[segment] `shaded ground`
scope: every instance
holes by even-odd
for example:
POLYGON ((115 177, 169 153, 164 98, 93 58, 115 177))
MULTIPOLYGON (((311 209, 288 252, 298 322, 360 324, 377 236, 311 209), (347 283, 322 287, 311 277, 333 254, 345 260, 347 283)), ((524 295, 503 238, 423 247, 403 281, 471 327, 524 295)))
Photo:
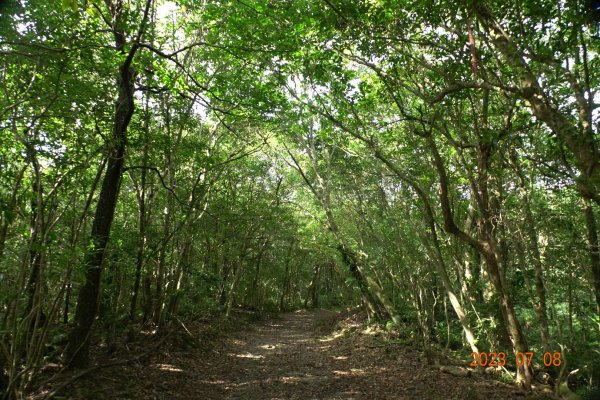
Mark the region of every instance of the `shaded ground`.
POLYGON ((303 311, 284 315, 280 318, 241 328, 207 350, 201 348, 189 350, 163 350, 146 362, 104 369, 87 378, 83 378, 69 388, 66 398, 123 399, 343 399, 504 399, 526 398, 524 394, 511 386, 487 379, 483 376, 457 377, 440 372, 438 368, 428 364, 419 352, 399 345, 385 345, 375 336, 360 334, 342 334, 339 330, 331 333, 336 317, 335 313, 322 311, 310 312, 303 311))

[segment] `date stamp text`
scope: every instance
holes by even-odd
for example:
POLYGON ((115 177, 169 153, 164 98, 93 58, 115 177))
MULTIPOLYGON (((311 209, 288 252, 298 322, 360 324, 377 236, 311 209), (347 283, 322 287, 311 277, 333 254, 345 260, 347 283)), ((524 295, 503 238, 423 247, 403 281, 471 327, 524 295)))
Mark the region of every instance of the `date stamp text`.
MULTIPOLYGON (((471 356, 473 359, 469 366, 476 367, 504 367, 507 363, 507 354, 504 352, 471 352, 471 356)), ((557 367, 561 365, 561 352, 545 352, 542 357, 542 361, 545 367, 553 366, 557 367)), ((515 362, 517 366, 530 366, 534 357, 534 352, 517 352, 515 356, 515 362)))

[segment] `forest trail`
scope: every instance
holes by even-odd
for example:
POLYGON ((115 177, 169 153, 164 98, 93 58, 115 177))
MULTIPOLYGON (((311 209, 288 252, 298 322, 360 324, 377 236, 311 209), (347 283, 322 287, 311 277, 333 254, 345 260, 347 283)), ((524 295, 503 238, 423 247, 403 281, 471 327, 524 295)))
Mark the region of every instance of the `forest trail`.
POLYGON ((521 394, 514 390, 498 389, 497 383, 450 376, 428 367, 419 352, 404 348, 387 349, 373 337, 344 337, 340 332, 328 332, 335 313, 319 310, 311 312, 303 311, 285 314, 279 319, 270 321, 249 332, 241 332, 229 338, 225 351, 210 358, 196 369, 198 379, 195 384, 199 398, 222 399, 435 399, 506 399, 521 394))
POLYGON ((0 400, 135 399, 495 399, 525 398, 507 384, 518 380, 525 388, 544 380, 568 396, 600 399, 600 104, 599 2, 595 0, 563 1, 452 1, 246 0, 228 1, 154 0, 0 0, 0 400), (315 310, 274 315, 277 310, 296 310, 309 306, 363 307, 357 316, 315 310), (402 321, 393 330, 364 323, 367 309, 376 321, 402 321), (466 369, 478 344, 474 369, 466 369))
POLYGON ((92 392, 96 399, 243 399, 251 400, 284 399, 445 399, 506 399, 525 398, 524 394, 512 386, 491 380, 479 374, 469 377, 457 377, 440 372, 439 368, 428 364, 419 351, 397 344, 386 344, 378 334, 350 333, 332 329, 340 317, 334 312, 318 310, 288 313, 276 318, 250 325, 227 335, 208 349, 162 351, 143 364, 107 369, 78 383, 79 388, 69 391, 68 399, 87 398, 92 392))

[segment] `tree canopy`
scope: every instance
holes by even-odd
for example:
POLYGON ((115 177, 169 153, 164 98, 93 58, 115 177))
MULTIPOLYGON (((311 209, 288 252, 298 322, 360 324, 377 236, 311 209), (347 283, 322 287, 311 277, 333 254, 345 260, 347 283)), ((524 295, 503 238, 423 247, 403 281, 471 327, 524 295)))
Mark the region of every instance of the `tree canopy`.
POLYGON ((589 386, 600 386, 600 261, 597 220, 600 203, 599 9, 587 1, 454 1, 226 0, 217 2, 189 0, 11 0, 0 4, 0 395, 18 399, 30 390, 47 361, 55 358, 68 369, 88 366, 91 345, 101 342, 114 351, 119 336, 134 336, 140 329, 206 313, 228 314, 237 307, 268 311, 362 305, 372 320, 409 329, 426 352, 437 346, 461 350, 463 354, 487 352, 560 354, 563 368, 515 364, 515 382, 528 389, 537 369, 547 370, 560 383, 575 369, 589 386), (49 343, 61 345, 50 355, 49 343))

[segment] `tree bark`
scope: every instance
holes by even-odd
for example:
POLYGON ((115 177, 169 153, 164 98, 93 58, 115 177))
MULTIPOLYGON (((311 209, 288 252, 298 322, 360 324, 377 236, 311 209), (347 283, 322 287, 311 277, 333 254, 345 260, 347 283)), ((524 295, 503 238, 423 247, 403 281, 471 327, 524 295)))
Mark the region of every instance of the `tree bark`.
MULTIPOLYGON (((123 169, 127 138, 127 130, 135 108, 133 93, 134 89, 135 73, 131 64, 138 48, 134 44, 120 68, 117 80, 118 94, 116 103, 106 171, 103 180, 94 216, 88 250, 84 258, 85 274, 85 282, 79 291, 74 323, 66 350, 66 364, 71 368, 83 368, 89 364, 89 357, 90 337, 93 323, 97 314, 103 264, 105 252, 108 242, 116 207, 123 169)), ((114 33, 117 50, 123 52, 126 41, 123 26, 121 1, 111 6, 115 26, 114 33)), ((146 19, 150 2, 148 0, 140 34, 146 19)))
POLYGON ((574 82, 571 83, 577 103, 582 129, 554 106, 549 96, 543 89, 538 80, 525 60, 523 52, 517 46, 498 22, 490 9, 482 2, 473 2, 474 10, 480 22, 486 30, 494 45, 515 74, 514 78, 519 86, 517 93, 527 104, 537 119, 545 123, 574 156, 576 168, 582 173, 576 180, 578 190, 586 198, 592 199, 600 205, 600 153, 597 146, 591 120, 590 104, 584 98, 578 84, 574 82))
POLYGON ((359 139, 365 141, 372 149, 376 158, 383 162, 386 167, 397 176, 400 180, 405 182, 414 189, 423 204, 425 222, 428 229, 431 244, 427 247, 430 251, 435 261, 434 264, 442 280, 443 285, 453 308, 459 319, 469 345, 474 352, 479 352, 477 346, 477 341, 468 321, 465 310, 455 292, 447 271, 439 245, 439 241, 435 224, 435 217, 428 197, 418 184, 403 173, 371 142, 359 136, 359 139))
MULTIPOLYGON (((488 151, 484 148, 479 151, 478 167, 480 171, 478 190, 482 227, 483 240, 478 240, 459 229, 455 222, 449 199, 449 183, 444 164, 433 137, 429 131, 426 136, 440 181, 440 199, 444 220, 445 230, 476 249, 481 255, 486 263, 488 276, 498 296, 500 308, 505 325, 515 353, 519 352, 526 353, 528 347, 510 297, 502 279, 499 262, 497 245, 493 239, 493 230, 489 214, 486 175, 488 151)), ((532 380, 532 371, 528 366, 517 367, 517 382, 526 389, 530 388, 532 380)))

